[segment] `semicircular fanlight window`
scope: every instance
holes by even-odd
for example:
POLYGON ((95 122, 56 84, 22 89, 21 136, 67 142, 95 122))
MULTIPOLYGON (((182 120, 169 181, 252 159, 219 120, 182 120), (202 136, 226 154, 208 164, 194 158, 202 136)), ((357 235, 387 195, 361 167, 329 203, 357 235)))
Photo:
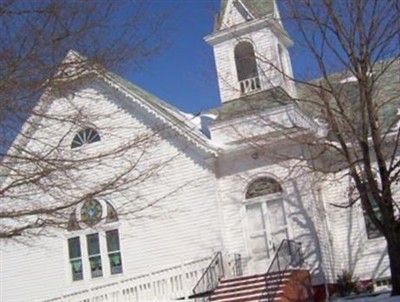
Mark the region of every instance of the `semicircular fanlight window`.
POLYGON ((246 199, 248 199, 275 193, 280 193, 282 192, 282 188, 280 184, 274 179, 269 177, 263 177, 257 179, 251 183, 246 193, 246 199))
POLYGON ((74 137, 72 141, 71 146, 72 149, 80 147, 86 144, 88 144, 96 142, 101 140, 99 133, 95 129, 91 128, 85 128, 77 133, 74 137))

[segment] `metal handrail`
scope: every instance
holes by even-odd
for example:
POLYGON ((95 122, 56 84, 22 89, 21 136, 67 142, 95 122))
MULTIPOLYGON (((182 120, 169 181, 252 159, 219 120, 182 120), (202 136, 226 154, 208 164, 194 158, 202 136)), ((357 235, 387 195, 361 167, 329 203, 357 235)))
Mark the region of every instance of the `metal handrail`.
POLYGON ((224 269, 222 255, 221 251, 216 253, 216 254, 194 287, 192 291, 194 296, 207 295, 216 288, 221 278, 223 278, 225 274, 224 269))
MULTIPOLYGON (((287 271, 289 267, 294 268, 299 268, 303 267, 304 263, 304 259, 303 255, 301 251, 301 243, 297 242, 293 240, 284 239, 280 244, 269 266, 265 275, 266 281, 269 274, 274 272, 278 272, 278 277, 279 285, 282 281, 283 277, 283 272, 287 271)), ((264 297, 267 291, 268 287, 267 285, 259 301, 265 301, 264 297)), ((273 301, 277 293, 277 290, 274 290, 272 296, 268 298, 269 301, 273 301)))

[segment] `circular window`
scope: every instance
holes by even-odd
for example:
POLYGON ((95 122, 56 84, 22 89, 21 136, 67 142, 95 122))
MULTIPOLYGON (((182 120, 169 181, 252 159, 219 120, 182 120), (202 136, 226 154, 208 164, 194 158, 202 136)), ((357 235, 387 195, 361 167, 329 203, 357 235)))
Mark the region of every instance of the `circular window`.
POLYGON ((100 203, 96 200, 92 199, 85 202, 81 209, 81 218, 83 222, 89 226, 92 226, 96 224, 101 221, 102 215, 102 207, 100 203))

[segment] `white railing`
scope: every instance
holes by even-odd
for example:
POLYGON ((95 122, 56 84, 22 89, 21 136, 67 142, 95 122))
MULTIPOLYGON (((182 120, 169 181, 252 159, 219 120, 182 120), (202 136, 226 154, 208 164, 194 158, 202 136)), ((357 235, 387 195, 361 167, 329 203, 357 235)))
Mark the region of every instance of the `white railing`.
POLYGON ((239 82, 240 86, 240 90, 242 94, 246 94, 252 92, 260 90, 261 88, 260 80, 258 76, 255 77, 246 79, 239 82))
POLYGON ((172 301, 178 298, 182 298, 189 302, 188 298, 192 293, 192 289, 201 276, 211 259, 211 257, 207 257, 199 259, 145 274, 132 277, 92 287, 88 289, 70 293, 57 297, 43 301, 42 302, 115 302, 152 301, 164 301, 162 302, 172 301))

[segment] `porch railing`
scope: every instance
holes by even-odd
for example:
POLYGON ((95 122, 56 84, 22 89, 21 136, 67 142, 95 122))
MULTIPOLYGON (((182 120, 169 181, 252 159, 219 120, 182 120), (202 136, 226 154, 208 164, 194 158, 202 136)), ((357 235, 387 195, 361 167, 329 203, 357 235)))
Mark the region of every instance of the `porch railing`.
POLYGON ((75 291, 40 302, 113 302, 156 301, 170 301, 178 299, 188 301, 187 299, 192 293, 193 286, 202 275, 204 269, 210 261, 211 257, 206 257, 192 261, 183 263, 179 265, 167 267, 163 269, 132 277, 120 279, 113 282, 98 284, 91 287, 75 291))
MULTIPOLYGON (((292 240, 284 239, 277 250, 272 261, 267 269, 266 276, 271 273, 278 273, 276 278, 274 279, 274 283, 281 284, 284 276, 284 272, 290 269, 299 268, 304 267, 304 259, 301 248, 301 243, 292 240)), ((267 300, 264 298, 262 298, 258 301, 274 301, 274 299, 277 294, 277 289, 270 294, 267 300)), ((266 289, 263 294, 264 297, 266 293, 266 289)))
POLYGON ((222 253, 218 251, 211 261, 209 265, 200 278, 196 284, 193 289, 193 297, 196 297, 196 302, 201 300, 206 301, 206 298, 217 286, 221 278, 223 278, 225 274, 223 262, 222 253), (205 299, 201 299, 204 297, 205 299))

